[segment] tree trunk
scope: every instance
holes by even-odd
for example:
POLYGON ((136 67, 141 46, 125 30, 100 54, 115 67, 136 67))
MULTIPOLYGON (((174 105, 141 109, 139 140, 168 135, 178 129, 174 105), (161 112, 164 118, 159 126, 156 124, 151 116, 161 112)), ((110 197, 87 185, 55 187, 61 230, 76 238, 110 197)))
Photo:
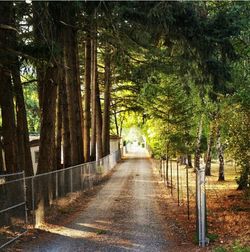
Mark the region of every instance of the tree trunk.
POLYGON ((103 151, 102 134, 102 113, 101 109, 100 96, 99 85, 97 82, 96 97, 96 133, 97 151, 98 159, 102 158, 103 156, 103 151))
POLYGON ((29 142, 29 135, 27 117, 24 98, 23 92, 20 75, 20 69, 19 65, 18 58, 16 58, 16 64, 14 64, 14 65, 12 73, 14 86, 15 90, 16 100, 16 105, 17 125, 17 129, 18 151, 18 157, 21 169, 21 170, 25 170, 25 175, 27 176, 31 176, 34 174, 33 169, 30 147, 29 142))
POLYGON ((63 77, 59 87, 60 89, 60 94, 62 101, 62 107, 63 111, 62 116, 62 128, 63 148, 63 162, 64 168, 69 167, 71 164, 71 143, 70 138, 69 119, 69 110, 67 94, 66 87, 65 70, 63 66, 63 77))
MULTIPOLYGON (((78 151, 78 157, 77 164, 80 164, 84 162, 84 157, 83 136, 83 126, 84 128, 83 117, 82 99, 81 90, 80 78, 79 61, 79 53, 78 49, 77 32, 76 30, 73 30, 73 35, 74 35, 72 40, 73 42, 73 77, 75 85, 74 87, 75 99, 75 104, 76 124, 77 143, 78 151)), ((74 23, 74 27, 76 25, 75 21, 74 23)))
POLYGON ((57 96, 56 87, 57 83, 55 82, 54 77, 57 73, 56 66, 52 67, 46 68, 46 80, 47 80, 44 84, 44 91, 43 96, 47 98, 43 100, 42 107, 42 111, 40 139, 40 147, 39 152, 38 167, 37 169, 38 173, 44 173, 53 170, 55 146, 55 129, 56 107, 56 94, 57 96))
POLYGON ((223 181, 225 180, 224 169, 224 158, 223 147, 221 143, 220 128, 218 125, 217 132, 217 148, 219 163, 219 174, 218 181, 223 181))
POLYGON ((79 91, 80 87, 79 78, 78 79, 79 72, 77 64, 78 60, 77 37, 76 32, 72 26, 75 26, 75 14, 74 3, 69 3, 64 7, 67 7, 72 11, 66 12, 67 14, 66 23, 71 25, 66 27, 67 31, 65 35, 65 54, 67 67, 66 78, 67 102, 68 103, 69 121, 70 138, 71 146, 71 165, 75 165, 83 162, 82 138, 81 115, 80 102, 79 97, 80 99, 79 91))
MULTIPOLYGON (((11 40, 14 31, 5 27, 0 30, 0 43, 2 47, 0 54, 1 52, 0 63, 0 74, 1 78, 0 85, 0 102, 2 118, 2 126, 3 146, 5 157, 6 171, 9 173, 13 173, 18 171, 17 162, 17 148, 16 144, 17 142, 16 131, 15 118, 13 98, 13 88, 11 80, 11 66, 14 61, 13 56, 6 50, 2 46, 13 45, 11 40)), ((0 22, 2 25, 13 26, 13 20, 12 22, 13 14, 13 6, 12 2, 2 2, 0 6, 0 22)))
POLYGON ((117 117, 116 105, 114 103, 113 106, 113 112, 115 125, 116 131, 116 135, 119 136, 119 132, 120 134, 119 129, 117 117))
POLYGON ((61 169, 62 168, 61 161, 61 155, 62 137, 62 96, 60 91, 61 87, 62 78, 60 78, 60 83, 58 83, 57 90, 57 104, 56 113, 56 164, 55 166, 57 170, 61 169))
MULTIPOLYGON (((76 117, 75 110, 74 108, 75 104, 74 100, 76 95, 73 87, 75 84, 72 79, 73 75, 72 70, 72 59, 71 61, 72 55, 72 45, 71 38, 70 34, 66 34, 66 40, 65 45, 66 51, 65 55, 66 59, 66 87, 68 110, 69 119, 70 145, 70 161, 71 161, 70 165, 74 165, 78 164, 78 152, 77 141, 76 122, 76 117)), ((69 29, 71 28, 66 28, 69 29)))
POLYGON ((92 90, 91 94, 92 96, 92 108, 91 127, 91 161, 97 160, 96 159, 96 123, 97 115, 96 110, 97 100, 96 96, 97 84, 97 70, 96 59, 97 55, 96 46, 96 34, 95 36, 91 41, 91 70, 92 74, 91 78, 92 90))
POLYGON ((250 180, 249 182, 250 170, 250 164, 249 159, 244 160, 244 166, 241 172, 241 175, 238 181, 237 180, 238 186, 237 190, 241 190, 248 189, 249 191, 249 186, 250 180))
POLYGON ((0 174, 4 174, 5 172, 4 166, 3 153, 3 147, 1 137, 1 133, 0 136, 0 174))
MULTIPOLYGON (((46 38, 43 36, 47 36, 48 31, 46 27, 50 26, 49 25, 48 20, 49 22, 49 18, 45 16, 45 14, 44 9, 47 8, 45 2, 32 2, 33 23, 34 42, 35 46, 39 47, 44 46, 46 38)), ((47 80, 45 80, 44 68, 44 64, 40 63, 36 63, 35 67, 36 67, 38 87, 39 109, 40 107, 40 116, 41 118, 43 98, 44 88, 44 87, 43 83, 47 80)))
MULTIPOLYGON (((45 173, 52 170, 55 163, 55 128, 56 106, 56 83, 58 71, 54 58, 52 62, 47 55, 48 64, 42 63, 37 67, 37 71, 39 91, 39 99, 41 114, 40 141, 37 174, 45 173)), ((51 15, 48 4, 43 2, 33 2, 34 22, 34 36, 36 42, 48 47, 48 51, 53 51, 53 43, 51 35, 48 31, 54 31, 52 26, 48 22, 48 16, 44 16, 40 17, 38 14, 42 13, 45 8, 46 15, 51 15), (44 36, 41 38, 41 33, 44 36)), ((48 176, 41 176, 37 181, 36 188, 37 192, 36 199, 36 204, 37 208, 36 213, 36 225, 38 225, 42 222, 44 222, 44 207, 49 203, 49 191, 50 185, 48 176)))
POLYGON ((195 169, 200 169, 200 164, 201 148, 201 139, 202 135, 203 121, 203 115, 201 115, 198 127, 196 141, 195 159, 195 169))
POLYGON ((192 156, 193 155, 189 154, 187 155, 188 165, 189 168, 193 168, 192 163, 192 156))
POLYGON ((105 86, 104 93, 104 101, 103 120, 102 138, 103 144, 103 152, 104 156, 109 155, 110 153, 110 106, 111 86, 111 56, 110 47, 109 49, 107 45, 105 51, 105 57, 104 61, 105 65, 105 78, 104 82, 105 86))
MULTIPOLYGON (((17 57, 15 57, 15 64, 13 64, 12 73, 13 82, 15 91, 16 103, 16 107, 17 129, 17 143, 18 147, 17 150, 18 158, 20 166, 20 169, 25 171, 25 176, 33 176, 34 174, 33 166, 32 161, 29 140, 29 134, 27 118, 24 96, 23 91, 20 74, 20 69, 19 62, 17 57)), ((32 203, 32 191, 31 184, 27 184, 26 191, 27 205, 30 210, 32 203)))
POLYGON ((213 122, 211 122, 210 128, 210 132, 207 148, 206 158, 205 175, 207 176, 211 176, 211 161, 212 157, 211 156, 211 152, 213 144, 213 122))
POLYGON ((90 32, 88 31, 85 43, 85 105, 84 132, 84 154, 85 162, 91 161, 90 160, 90 135, 91 117, 90 113, 91 93, 91 89, 90 91, 91 83, 91 41, 90 32))

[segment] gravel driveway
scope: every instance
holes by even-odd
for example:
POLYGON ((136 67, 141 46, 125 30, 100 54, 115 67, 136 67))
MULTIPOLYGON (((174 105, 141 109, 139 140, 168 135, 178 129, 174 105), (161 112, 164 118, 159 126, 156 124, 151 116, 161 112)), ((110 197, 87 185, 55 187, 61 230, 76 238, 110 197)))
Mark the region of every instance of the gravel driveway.
POLYGON ((176 251, 176 244, 167 238, 164 225, 165 220, 159 211, 155 195, 155 187, 157 182, 153 180, 151 165, 146 153, 143 149, 137 149, 137 151, 129 153, 124 161, 118 167, 116 171, 108 182, 90 202, 84 211, 72 222, 65 226, 58 226, 52 229, 46 239, 37 240, 35 243, 26 247, 24 251, 128 251, 176 251))

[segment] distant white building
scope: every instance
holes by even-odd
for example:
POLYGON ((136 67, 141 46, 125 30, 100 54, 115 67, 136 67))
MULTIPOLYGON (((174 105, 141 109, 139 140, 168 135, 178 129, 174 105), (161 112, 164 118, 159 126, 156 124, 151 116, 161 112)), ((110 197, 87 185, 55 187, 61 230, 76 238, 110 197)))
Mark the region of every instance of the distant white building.
POLYGON ((121 148, 122 148, 122 138, 116 135, 110 135, 110 153, 114 152, 121 148))
POLYGON ((37 173, 37 169, 39 154, 39 147, 40 141, 39 136, 33 137, 34 136, 30 136, 30 146, 32 162, 33 166, 33 171, 35 175, 37 173))

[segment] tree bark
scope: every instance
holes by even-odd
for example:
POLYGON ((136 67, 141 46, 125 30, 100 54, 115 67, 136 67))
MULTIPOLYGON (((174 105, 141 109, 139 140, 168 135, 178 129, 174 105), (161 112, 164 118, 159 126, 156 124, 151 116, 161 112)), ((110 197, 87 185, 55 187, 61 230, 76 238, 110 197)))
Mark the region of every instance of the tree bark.
POLYGON ((96 129, 96 133, 97 151, 98 159, 102 158, 103 156, 103 151, 102 134, 102 114, 100 98, 99 84, 97 82, 96 97, 96 129))
MULTIPOLYGON (((249 159, 245 159, 247 160, 244 160, 244 166, 242 170, 241 175, 238 181, 237 180, 238 186, 237 190, 241 190, 248 189, 249 184, 250 168, 250 164, 249 159)), ((247 156, 246 158, 248 158, 247 156)))
POLYGON ((46 97, 46 99, 43 99, 42 108, 41 128, 40 137, 40 144, 38 164, 37 173, 44 173, 53 170, 55 147, 55 128, 56 106, 56 87, 57 83, 55 81, 54 77, 57 73, 57 69, 55 65, 54 68, 50 67, 46 69, 46 80, 47 80, 44 84, 44 90, 43 97, 46 97))
POLYGON ((114 103, 113 105, 113 112, 115 125, 116 131, 116 135, 119 136, 120 136, 119 128, 118 124, 117 115, 116 105, 114 103))
POLYGON ((1 133, 0 136, 0 174, 4 174, 5 170, 4 167, 3 152, 3 147, 1 137, 1 133))
POLYGON ((123 124, 125 117, 125 115, 121 116, 120 114, 120 127, 118 128, 120 128, 119 132, 119 136, 122 137, 123 124))
POLYGON ((211 176, 211 161, 212 157, 211 156, 211 152, 213 144, 213 122, 211 122, 210 126, 210 130, 208 143, 207 148, 206 158, 205 175, 207 176, 211 176))
MULTIPOLYGON (((78 45, 77 36, 77 32, 74 28, 73 33, 74 31, 73 42, 73 74, 74 82, 76 85, 74 86, 75 96, 75 104, 76 124, 77 141, 78 153, 78 157, 77 164, 80 164, 84 162, 84 156, 83 135, 83 126, 84 128, 83 119, 83 118, 82 97, 81 92, 80 73, 79 66, 79 56, 78 45)), ((74 27, 76 25, 75 21, 74 23, 74 27)))
POLYGON ((188 166, 189 168, 193 168, 192 163, 192 158, 191 154, 188 154, 187 157, 188 162, 188 166))
POLYGON ((219 163, 219 172, 218 181, 223 181, 225 180, 224 169, 224 158, 223 147, 221 143, 220 127, 218 125, 217 130, 217 148, 219 163))
POLYGON ((71 147, 69 123, 69 110, 67 94, 66 87, 65 70, 63 66, 63 73, 64 71, 63 77, 64 77, 61 82, 59 88, 60 86, 60 94, 62 101, 62 107, 63 111, 62 116, 62 129, 63 147, 63 162, 64 168, 69 167, 71 164, 71 147))
POLYGON ((29 142, 29 133, 28 126, 27 117, 24 98, 21 80, 20 75, 20 69, 18 59, 16 56, 16 61, 14 65, 13 66, 12 74, 15 91, 16 101, 16 107, 17 129, 17 133, 18 153, 18 157, 21 170, 24 170, 26 176, 31 176, 34 174, 33 169, 30 147, 29 142))
POLYGON ((65 54, 67 67, 66 78, 67 102, 68 102, 69 120, 70 140, 71 144, 71 165, 75 165, 83 162, 82 125, 81 119, 82 119, 81 113, 80 86, 79 80, 78 57, 77 34, 75 27, 76 23, 75 14, 76 16, 74 2, 70 3, 64 4, 65 11, 64 13, 66 17, 65 23, 67 23, 66 29, 65 44, 65 54))
POLYGON ((92 72, 91 76, 92 92, 91 91, 92 99, 92 108, 91 127, 91 161, 97 160, 96 159, 96 126, 97 112, 96 108, 97 102, 96 94, 97 86, 97 70, 96 59, 97 55, 96 46, 96 35, 92 38, 91 43, 91 72, 92 72))
MULTIPOLYGON (((59 64, 60 60, 60 53, 55 53, 54 47, 61 48, 60 30, 58 24, 58 7, 58 3, 54 2, 33 2, 34 20, 34 31, 35 41, 39 42, 44 46, 46 46, 48 50, 52 54, 48 55, 44 54, 44 58, 48 61, 45 64, 43 61, 37 69, 38 76, 43 77, 38 79, 38 84, 40 93, 39 97, 40 99, 41 116, 40 139, 39 154, 37 172, 39 174, 48 172, 53 170, 56 162, 55 159, 55 147, 56 111, 57 87, 60 82, 60 68, 59 64), (43 13, 39 20, 36 20, 39 18, 38 13, 43 13), (50 18, 54 21, 49 23, 50 18), (41 39, 41 34, 43 35, 41 39)), ((52 194, 53 194, 51 185, 52 181, 50 176, 41 176, 37 181, 37 190, 36 204, 37 208, 36 213, 36 225, 38 225, 42 222, 44 222, 44 207, 49 204, 52 194)))
MULTIPOLYGON (((14 61, 13 56, 9 52, 2 48, 0 51, 1 55, 0 60, 0 74, 1 78, 0 85, 0 102, 2 117, 2 126, 3 146, 5 157, 6 171, 9 173, 13 173, 18 171, 17 162, 17 148, 16 143, 17 143, 15 118, 13 98, 13 88, 11 80, 11 66, 14 61)), ((0 23, 4 25, 13 26, 13 6, 12 2, 2 2, 0 6, 0 23)), ((0 29, 0 44, 4 46, 7 45, 13 45, 11 40, 14 31, 10 29, 0 29)))
POLYGON ((91 84, 91 40, 90 33, 88 30, 85 45, 85 105, 84 132, 84 154, 85 162, 91 161, 90 160, 90 135, 91 117, 90 113, 91 93, 91 88, 90 90, 91 84))
POLYGON ((59 82, 57 88, 57 92, 56 117, 56 164, 55 166, 57 170, 61 169, 62 168, 61 161, 61 156, 62 138, 62 96, 60 91, 61 87, 62 78, 60 78, 60 84, 59 82))
POLYGON ((105 57, 104 61, 105 65, 105 77, 104 82, 105 86, 104 93, 104 101, 103 120, 102 138, 103 144, 103 152, 104 156, 109 155, 110 153, 110 106, 111 86, 111 54, 110 49, 107 45, 105 51, 105 57))
POLYGON ((197 131, 196 143, 195 158, 195 169, 200 169, 200 164, 201 148, 201 139, 202 135, 203 121, 203 115, 201 115, 197 131))
MULTIPOLYGON (((70 143, 71 141, 71 165, 75 165, 80 163, 79 151, 79 147, 78 145, 79 141, 78 137, 79 131, 78 133, 78 125, 79 109, 79 105, 78 81, 77 76, 74 75, 77 73, 75 62, 76 58, 76 49, 74 48, 75 44, 73 40, 77 39, 76 38, 76 33, 70 25, 66 27, 67 32, 65 35, 65 54, 67 67, 66 76, 66 82, 67 98, 69 117, 70 143)), ((68 13, 66 23, 74 26, 74 20, 70 17, 70 13, 68 13)), ((68 3, 71 4, 73 3, 68 3)))
MULTIPOLYGON (((45 2, 32 2, 33 23, 34 42, 35 46, 39 48, 44 46, 46 43, 46 38, 48 35, 49 19, 46 15, 46 11, 43 10, 47 9, 47 7, 45 2)), ((41 118, 43 99, 44 87, 43 83, 46 81, 45 78, 44 64, 40 63, 36 63, 35 65, 37 72, 38 93, 39 103, 40 112, 40 116, 41 118)))

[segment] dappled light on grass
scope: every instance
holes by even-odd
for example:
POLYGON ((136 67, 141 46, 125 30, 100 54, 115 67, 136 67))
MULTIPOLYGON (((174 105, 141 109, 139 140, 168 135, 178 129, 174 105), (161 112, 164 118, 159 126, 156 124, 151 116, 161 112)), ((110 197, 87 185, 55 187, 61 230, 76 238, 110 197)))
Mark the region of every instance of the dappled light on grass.
MULTIPOLYGON (((208 227, 209 236, 216 237, 211 240, 211 246, 217 246, 220 244, 231 244, 236 240, 245 246, 249 245, 250 239, 249 241, 250 234, 249 230, 250 224, 250 208, 249 199, 244 194, 244 192, 236 191, 237 185, 235 178, 238 174, 238 168, 230 164, 226 163, 225 168, 225 181, 218 181, 218 162, 212 162, 212 176, 206 176, 206 195, 208 227)), ((178 221, 179 225, 183 226, 187 231, 187 235, 191 241, 195 236, 195 186, 195 174, 192 169, 188 169, 189 177, 190 209, 190 221, 187 217, 186 204, 187 206, 186 197, 186 193, 182 194, 183 189, 180 185, 180 191, 181 207, 178 206, 177 201, 177 191, 176 186, 173 190, 173 195, 171 195, 171 189, 166 187, 164 195, 159 195, 159 201, 167 202, 166 212, 171 212, 172 217, 178 221)), ((184 186, 185 182, 185 171, 184 166, 180 166, 180 180, 184 186)), ((173 166, 173 181, 176 182, 176 166, 173 166)), ((163 187, 165 184, 162 177, 162 182, 158 184, 163 187)))

